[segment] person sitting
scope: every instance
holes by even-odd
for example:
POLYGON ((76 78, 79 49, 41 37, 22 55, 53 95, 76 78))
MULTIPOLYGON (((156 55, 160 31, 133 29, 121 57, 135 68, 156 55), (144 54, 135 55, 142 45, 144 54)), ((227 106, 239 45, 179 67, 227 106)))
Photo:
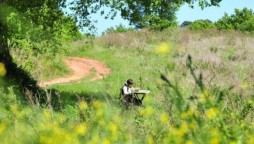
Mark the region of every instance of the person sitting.
POLYGON ((141 100, 138 99, 134 97, 134 92, 139 90, 139 88, 133 88, 133 85, 134 83, 132 79, 128 79, 124 84, 122 88, 121 89, 120 97, 121 101, 124 105, 129 105, 127 104, 132 103, 136 105, 140 105, 142 104, 141 100))

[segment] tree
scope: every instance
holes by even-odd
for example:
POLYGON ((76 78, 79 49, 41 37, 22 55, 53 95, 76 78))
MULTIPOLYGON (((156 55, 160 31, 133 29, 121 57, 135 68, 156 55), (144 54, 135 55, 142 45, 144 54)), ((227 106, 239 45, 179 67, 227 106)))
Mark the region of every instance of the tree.
POLYGON ((236 30, 252 32, 254 31, 254 15, 253 11, 246 8, 245 8, 241 10, 237 9, 235 9, 235 14, 233 14, 230 16, 227 14, 226 14, 220 19, 215 23, 216 27, 220 30, 236 30))
MULTIPOLYGON (((43 42, 47 48, 62 45, 58 38, 59 32, 61 33, 61 29, 59 29, 59 25, 64 21, 62 9, 68 5, 74 11, 69 16, 77 22, 79 22, 79 26, 87 26, 92 27, 90 18, 90 14, 97 12, 101 7, 106 6, 111 7, 111 12, 105 16, 113 18, 116 14, 117 10, 121 10, 123 18, 129 18, 134 23, 138 23, 139 17, 146 16, 156 16, 160 18, 170 19, 174 19, 174 17, 170 12, 171 5, 180 5, 185 2, 192 4, 198 0, 165 0, 161 1, 157 0, 124 0, 126 1, 118 0, 76 0, 68 4, 66 0, 0 0, 0 62, 5 64, 7 71, 6 79, 19 83, 23 90, 27 89, 31 90, 35 94, 39 88, 36 84, 36 81, 29 74, 15 64, 10 53, 10 45, 20 44, 17 42, 20 40, 26 39, 31 47, 42 54, 45 49, 41 49, 32 44, 43 42), (139 11, 144 12, 141 14, 135 11, 139 11), (131 15, 127 14, 128 10, 131 15), (9 43, 11 39, 12 43, 9 43)), ((213 5, 218 5, 221 0, 199 0, 200 7, 203 7, 213 5)), ((101 14, 105 13, 102 9, 101 14)), ((53 53, 57 55, 57 51, 53 53)))
MULTIPOLYGON (((109 18, 113 19, 119 10, 122 17, 130 21, 130 24, 134 25, 137 28, 149 27, 151 26, 156 28, 157 25, 161 25, 163 30, 164 27, 172 26, 176 25, 176 18, 175 13, 178 9, 183 3, 189 3, 192 7, 195 2, 199 1, 199 5, 203 8, 209 6, 218 6, 222 0, 112 0, 114 1, 106 0, 93 0, 89 1, 77 0, 71 3, 71 8, 74 12, 73 17, 78 21, 79 21, 81 26, 88 26, 93 29, 93 25, 89 25, 93 22, 89 18, 90 13, 95 13, 100 10, 101 7, 105 6, 111 8, 110 13, 106 14, 105 18, 109 18)), ((104 9, 99 12, 105 15, 104 9)))
POLYGON ((52 55, 56 55, 61 44, 62 38, 67 39, 67 38, 72 39, 76 36, 70 38, 68 37, 77 34, 78 30, 76 27, 75 22, 69 17, 64 16, 64 13, 58 8, 64 6, 64 2, 59 1, 39 0, 30 1, 28 0, 20 0, 18 3, 14 0, 5 0, 0 2, 0 62, 4 64, 7 70, 6 81, 12 81, 20 85, 22 91, 30 90, 34 94, 38 93, 39 88, 36 84, 36 80, 31 77, 29 73, 22 68, 17 66, 14 62, 12 57, 10 54, 10 48, 13 47, 20 48, 24 47, 24 43, 26 43, 25 47, 29 47, 31 51, 33 51, 35 55, 41 54, 45 54, 47 52, 51 52, 52 55))
POLYGON ((212 21, 211 21, 207 19, 205 20, 197 20, 190 24, 188 27, 190 30, 198 30, 211 29, 216 28, 212 21))
POLYGON ((191 24, 193 23, 190 21, 184 21, 180 26, 184 28, 185 27, 187 27, 191 24))
POLYGON ((120 7, 121 9, 121 16, 125 19, 129 20, 131 24, 138 28, 150 27, 154 29, 163 29, 170 26, 175 26, 177 25, 176 21, 176 17, 175 13, 178 9, 178 5, 176 4, 171 0, 124 0, 125 4, 120 7))

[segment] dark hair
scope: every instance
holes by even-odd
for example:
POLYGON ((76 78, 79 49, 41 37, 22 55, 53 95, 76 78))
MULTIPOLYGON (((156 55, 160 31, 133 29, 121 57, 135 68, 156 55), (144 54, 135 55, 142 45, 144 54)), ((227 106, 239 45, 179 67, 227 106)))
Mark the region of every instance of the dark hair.
POLYGON ((134 83, 132 79, 128 79, 127 82, 127 84, 133 84, 134 83))

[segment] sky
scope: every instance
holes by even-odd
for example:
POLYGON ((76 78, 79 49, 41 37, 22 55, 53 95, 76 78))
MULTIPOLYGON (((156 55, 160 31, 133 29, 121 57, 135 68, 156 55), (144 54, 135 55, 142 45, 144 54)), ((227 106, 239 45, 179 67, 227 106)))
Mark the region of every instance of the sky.
MULTIPOLYGON (((214 22, 221 18, 225 13, 229 14, 230 15, 234 13, 234 9, 242 9, 245 7, 254 11, 254 0, 222 0, 219 7, 211 6, 213 7, 208 7, 202 10, 198 5, 198 3, 194 4, 194 8, 189 8, 191 7, 187 4, 182 5, 179 10, 176 14, 178 23, 179 25, 184 21, 194 21, 200 19, 208 19, 214 22)), ((92 16, 93 18, 94 19, 98 21, 96 25, 97 31, 96 35, 101 35, 101 33, 105 31, 107 28, 114 27, 120 24, 122 24, 127 27, 129 27, 129 23, 127 20, 123 20, 120 15, 120 13, 118 13, 118 15, 113 19, 115 20, 109 20, 111 19, 106 20, 98 14, 92 16)))

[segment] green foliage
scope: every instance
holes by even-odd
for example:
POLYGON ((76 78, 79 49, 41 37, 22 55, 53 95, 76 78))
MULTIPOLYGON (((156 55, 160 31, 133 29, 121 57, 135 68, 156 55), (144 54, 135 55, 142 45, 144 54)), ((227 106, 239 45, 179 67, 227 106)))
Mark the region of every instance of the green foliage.
POLYGON ((142 20, 142 27, 145 27, 151 30, 157 30, 162 31, 162 30, 167 28, 170 27, 175 27, 177 26, 177 22, 175 20, 171 20, 160 18, 159 16, 151 15, 153 16, 148 16, 143 19, 145 20, 142 20))
POLYGON ((95 28, 94 25, 95 22, 91 20, 91 16, 89 15, 99 12, 107 18, 114 19, 114 18, 119 10, 123 18, 129 20, 131 24, 132 24, 137 28, 141 28, 147 25, 142 25, 142 23, 146 17, 153 16, 158 16, 163 20, 167 20, 173 23, 176 21, 175 13, 182 4, 187 3, 193 6, 195 2, 199 1, 199 6, 203 8, 210 6, 218 6, 222 0, 173 0, 175 1, 167 0, 126 0, 118 1, 120 0, 114 1, 107 0, 99 1, 100 0, 90 1, 77 0, 69 3, 61 0, 63 6, 67 3, 73 13, 69 14, 79 23, 79 26, 83 26, 88 27, 90 31, 95 28), (104 10, 104 7, 108 7, 112 9, 107 14, 104 10))
MULTIPOLYGON (((240 91, 236 89, 240 87, 239 82, 246 78, 236 76, 239 74, 232 68, 242 64, 251 63, 253 52, 246 47, 241 48, 237 47, 241 52, 245 48, 249 50, 250 56, 247 60, 227 63, 228 61, 224 62, 222 67, 230 72, 223 73, 221 77, 217 77, 220 73, 217 67, 210 67, 203 69, 198 62, 199 56, 204 57, 204 53, 210 51, 210 47, 207 42, 208 37, 211 41, 215 38, 216 46, 219 45, 217 53, 227 60, 225 54, 232 45, 225 43, 229 35, 219 35, 213 31, 200 36, 192 31, 181 31, 182 36, 185 36, 192 32, 188 39, 193 43, 189 43, 188 51, 194 53, 192 57, 185 55, 175 55, 176 52, 185 53, 181 48, 179 38, 179 33, 165 30, 161 32, 155 31, 131 32, 118 35, 113 33, 113 36, 126 35, 132 38, 127 43, 129 47, 133 46, 133 42, 138 46, 123 49, 116 44, 117 40, 113 38, 114 44, 107 49, 97 41, 93 43, 94 47, 86 48, 87 40, 78 44, 75 42, 71 45, 81 50, 76 55, 93 58, 101 61, 111 68, 111 74, 103 79, 95 81, 88 79, 63 85, 59 84, 51 87, 45 107, 40 107, 36 104, 24 105, 19 102, 18 97, 13 91, 15 87, 6 89, 6 91, 0 91, 0 98, 4 101, 0 101, 0 138, 3 143, 85 143, 93 144, 102 143, 202 143, 252 143, 254 126, 253 123, 253 85, 252 68, 247 65, 241 70, 251 75, 250 80, 245 83, 240 91), (135 86, 152 91, 144 99, 143 103, 146 107, 133 107, 126 111, 119 103, 119 88, 123 85, 124 81, 130 77, 135 80, 135 86), (216 74, 216 79, 214 84, 207 84, 207 75, 204 74, 210 70, 216 74), (167 51, 156 52, 158 46, 163 48, 164 42, 169 43, 167 51), (60 102, 60 108, 56 109, 53 104, 58 97, 60 102), (236 84, 232 86, 231 79, 233 75, 236 80, 236 84), (201 52, 198 41, 202 47, 201 52), (57 91, 55 96, 52 91, 57 91), (218 85, 223 82, 223 86, 218 85), (203 74, 199 72, 203 70, 203 74)), ((243 36, 240 38, 245 38, 252 42, 253 37, 243 36)), ((99 39, 112 39, 110 34, 99 39)), ((229 36, 235 36, 230 33, 229 36)), ((205 56, 209 56, 209 52, 205 56)))
POLYGON ((211 29, 215 28, 215 25, 209 20, 199 20, 195 21, 188 26, 189 29, 192 30, 200 30, 211 29))
POLYGON ((184 21, 180 26, 182 27, 186 27, 190 25, 192 22, 190 21, 184 21))
POLYGON ((152 1, 142 0, 133 0, 129 1, 125 1, 126 5, 122 5, 121 12, 121 16, 125 19, 129 20, 131 24, 132 24, 137 28, 142 28, 147 27, 155 30, 161 30, 168 27, 177 25, 176 24, 176 18, 175 13, 178 9, 178 5, 173 2, 165 1, 160 1, 156 0, 152 1))
POLYGON ((121 24, 114 27, 111 27, 109 28, 104 32, 101 34, 104 35, 114 33, 122 33, 130 31, 136 31, 134 29, 130 27, 130 28, 125 27, 123 24, 121 24))
POLYGON ((235 9, 235 14, 233 14, 230 16, 227 14, 226 14, 220 19, 215 23, 216 27, 220 30, 237 30, 250 32, 254 31, 254 15, 253 11, 246 8, 245 8, 241 10, 237 9, 235 9))
POLYGON ((19 67, 30 73, 34 78, 49 77, 53 77, 56 75, 61 75, 62 73, 67 71, 65 67, 61 67, 61 63, 64 63, 58 59, 67 51, 61 46, 71 41, 76 40, 81 38, 81 34, 78 29, 74 20, 70 17, 64 15, 57 7, 53 8, 53 4, 51 5, 47 5, 45 4, 38 7, 34 7, 20 10, 14 6, 4 5, 0 5, 2 11, 0 15, 0 22, 7 26, 8 30, 5 38, 9 39, 8 40, 8 49, 11 54, 14 61, 17 65, 19 67), (52 71, 47 76, 42 74, 43 72, 46 74, 48 70, 52 69, 52 67, 58 68, 58 71, 52 71))

